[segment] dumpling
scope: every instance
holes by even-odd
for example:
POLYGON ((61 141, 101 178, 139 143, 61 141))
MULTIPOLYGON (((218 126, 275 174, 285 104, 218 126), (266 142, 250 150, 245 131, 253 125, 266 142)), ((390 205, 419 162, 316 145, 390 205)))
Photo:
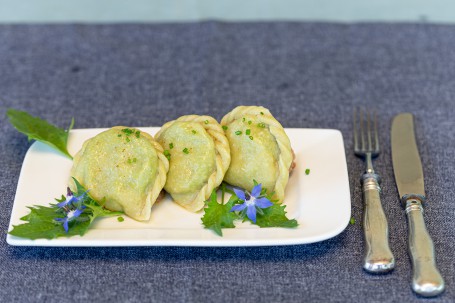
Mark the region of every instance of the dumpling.
POLYGON ((174 201, 188 210, 195 212, 203 208, 213 189, 219 186, 223 180, 225 173, 228 168, 230 161, 230 153, 229 144, 223 130, 218 122, 213 118, 208 116, 186 115, 163 125, 159 132, 155 135, 155 139, 163 146, 165 154, 169 158, 170 165, 166 183, 164 188, 172 197, 174 201))
POLYGON ((251 191, 254 186, 254 179, 270 192, 275 191, 274 198, 281 202, 285 194, 285 190, 289 177, 289 173, 293 166, 293 153, 291 148, 290 141, 282 126, 272 115, 268 109, 260 106, 238 106, 223 117, 221 124, 224 129, 230 145, 231 153, 231 163, 224 179, 229 184, 251 191))
MULTIPOLYGON (((105 207, 111 210, 122 211, 131 218, 138 220, 150 220, 151 208, 157 199, 165 183, 169 164, 163 153, 163 148, 148 134, 137 129, 118 126, 105 131, 90 139, 85 141, 80 151, 75 155, 70 176, 75 178, 86 188, 90 190, 90 195, 96 200, 101 201, 105 199, 105 207)), ((74 182, 70 179, 70 188, 74 188, 74 182)))

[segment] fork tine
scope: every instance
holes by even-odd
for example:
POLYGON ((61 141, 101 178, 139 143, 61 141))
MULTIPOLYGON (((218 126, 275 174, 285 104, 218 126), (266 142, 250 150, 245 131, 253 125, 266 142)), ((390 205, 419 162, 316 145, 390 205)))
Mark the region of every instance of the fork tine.
POLYGON ((353 126, 354 146, 354 150, 357 155, 361 156, 365 156, 366 153, 370 153, 374 157, 378 156, 379 151, 378 118, 377 111, 373 109, 374 110, 363 109, 359 107, 355 107, 353 111, 353 126))
POLYGON ((375 144, 375 151, 378 152, 379 152, 380 147, 379 146, 378 132, 377 123, 377 114, 375 110, 374 112, 374 128, 375 144))
POLYGON ((367 130, 367 134, 368 146, 368 150, 370 151, 372 150, 372 146, 371 129, 371 115, 369 111, 366 112, 367 130))
POLYGON ((360 129, 361 147, 361 148, 364 152, 365 148, 365 144, 364 127, 364 114, 362 110, 363 109, 358 110, 360 111, 360 129))

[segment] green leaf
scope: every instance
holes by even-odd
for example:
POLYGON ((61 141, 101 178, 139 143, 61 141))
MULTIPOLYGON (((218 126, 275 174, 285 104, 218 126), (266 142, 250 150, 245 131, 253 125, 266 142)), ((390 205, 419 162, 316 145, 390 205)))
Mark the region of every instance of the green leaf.
POLYGON ((28 140, 36 140, 48 145, 64 154, 71 159, 72 158, 67 149, 67 145, 68 135, 74 124, 74 117, 67 131, 57 127, 40 118, 32 116, 26 112, 13 109, 7 109, 7 115, 11 124, 20 132, 28 136, 28 140))
POLYGON ((201 219, 203 224, 207 229, 211 229, 220 236, 222 236, 222 228, 234 228, 235 226, 233 222, 237 219, 237 215, 230 210, 234 204, 236 197, 232 197, 226 204, 222 204, 218 203, 217 198, 216 190, 214 190, 211 195, 206 208, 204 210, 204 215, 201 219))
POLYGON ((37 206, 29 207, 30 211, 29 214, 20 219, 28 223, 13 226, 13 230, 9 233, 14 236, 26 238, 34 240, 39 238, 50 239, 65 236, 83 235, 88 230, 90 222, 86 214, 82 214, 78 219, 78 221, 69 222, 69 230, 67 234, 62 226, 63 225, 53 220, 56 218, 60 218, 65 217, 63 213, 55 204, 49 207, 43 206, 37 206))
POLYGON ((262 209, 263 215, 258 214, 256 220, 256 224, 262 228, 265 227, 287 227, 290 228, 299 226, 295 219, 290 220, 286 216, 285 206, 279 204, 275 204, 267 208, 262 209))
POLYGON ((123 213, 124 212, 112 211, 106 209, 101 205, 94 200, 90 198, 88 198, 90 199, 83 203, 91 210, 91 214, 89 215, 90 221, 91 224, 96 218, 101 217, 107 217, 111 216, 122 215, 123 213))
MULTIPOLYGON (((102 204, 97 202, 86 193, 86 189, 73 177, 77 189, 75 195, 79 196, 85 193, 85 197, 81 203, 86 206, 83 213, 79 217, 74 220, 69 222, 69 229, 67 234, 60 222, 55 221, 56 218, 64 218, 65 214, 63 210, 59 208, 56 204, 50 204, 50 206, 37 206, 29 207, 30 213, 20 219, 26 223, 14 226, 10 234, 14 236, 32 239, 37 239, 41 238, 48 239, 53 239, 59 237, 68 237, 77 235, 82 236, 87 232, 91 224, 96 218, 124 214, 121 212, 116 212, 105 209, 102 204)), ((61 201, 65 200, 65 195, 61 198, 56 201, 61 201)))

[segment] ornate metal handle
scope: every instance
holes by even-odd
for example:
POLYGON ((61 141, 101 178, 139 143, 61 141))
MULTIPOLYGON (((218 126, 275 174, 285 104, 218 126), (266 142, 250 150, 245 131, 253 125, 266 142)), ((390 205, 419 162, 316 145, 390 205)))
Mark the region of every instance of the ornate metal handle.
POLYGON ((411 198, 406 201, 406 212, 408 220, 409 232, 409 245, 410 255, 412 259, 413 267, 413 274, 412 289, 417 293, 423 296, 429 297, 438 295, 444 291, 445 285, 444 281, 436 266, 433 242, 426 228, 423 216, 423 210, 421 202, 420 200, 411 198))
POLYGON ((380 201, 380 196, 379 175, 372 173, 367 173, 362 176, 363 190, 363 194, 365 206, 364 211, 364 220, 363 220, 366 250, 363 267, 366 271, 373 273, 381 273, 389 271, 393 269, 395 265, 395 259, 389 247, 388 232, 388 223, 380 201))

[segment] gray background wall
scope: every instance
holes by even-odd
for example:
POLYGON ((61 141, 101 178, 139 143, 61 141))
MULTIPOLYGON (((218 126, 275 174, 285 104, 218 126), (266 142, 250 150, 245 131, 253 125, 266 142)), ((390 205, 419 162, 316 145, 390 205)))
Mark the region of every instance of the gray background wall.
POLYGON ((31 22, 35 23, 66 22, 88 22, 92 23, 121 22, 160 22, 193 21, 212 19, 236 21, 255 20, 285 20, 332 21, 351 22, 356 21, 433 22, 450 23, 455 22, 455 1, 447 0, 370 0, 366 1, 358 0, 228 0, 184 0, 180 1, 170 0, 0 0, 0 23, 14 23, 31 22))

